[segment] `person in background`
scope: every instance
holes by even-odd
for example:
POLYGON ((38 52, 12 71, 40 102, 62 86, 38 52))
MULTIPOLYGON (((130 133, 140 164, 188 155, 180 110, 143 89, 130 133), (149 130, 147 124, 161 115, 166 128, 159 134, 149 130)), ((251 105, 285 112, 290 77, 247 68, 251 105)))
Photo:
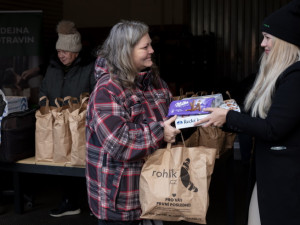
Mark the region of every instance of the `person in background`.
MULTIPOLYGON (((80 94, 88 92, 89 94, 93 89, 96 81, 93 74, 95 59, 88 55, 84 55, 82 50, 81 37, 80 33, 77 30, 75 24, 71 21, 63 20, 58 23, 57 28, 58 38, 56 45, 57 55, 51 59, 40 89, 39 97, 45 96, 49 99, 49 103, 51 106, 55 106, 55 98, 62 98, 69 96, 80 98, 80 94)), ((50 211, 50 215, 54 217, 61 217, 61 216, 78 214, 81 210, 79 206, 78 199, 80 195, 78 188, 81 184, 79 178, 65 177, 60 181, 63 189, 63 198, 61 203, 57 208, 50 211)))
POLYGON ((51 59, 46 71, 46 73, 41 85, 39 97, 46 96, 48 97, 50 106, 55 106, 55 99, 59 97, 62 98, 70 96, 79 98, 82 93, 86 92, 91 93, 95 84, 95 79, 93 73, 95 60, 90 53, 88 54, 82 50, 81 37, 80 33, 77 30, 75 25, 72 21, 62 20, 57 26, 58 38, 56 45, 57 54, 51 59))
POLYGON ((300 67, 300 0, 295 0, 273 13, 265 19, 262 25, 263 40, 261 45, 264 49, 260 64, 260 69, 255 82, 245 100, 245 109, 249 114, 242 114, 234 111, 217 108, 210 108, 206 110, 212 113, 203 120, 199 121, 195 125, 206 122, 205 126, 215 125, 219 127, 224 126, 234 131, 249 134, 255 138, 255 147, 254 151, 255 157, 256 182, 253 190, 249 208, 248 225, 280 225, 284 224, 293 225, 300 225, 300 219, 300 116, 300 67))
POLYGON ((98 219, 98 225, 117 224, 136 224, 140 223, 141 208, 139 200, 139 178, 145 157, 149 155, 159 148, 164 146, 167 142, 174 143, 176 135, 181 132, 170 124, 177 118, 175 117, 167 118, 168 108, 172 99, 172 95, 167 85, 159 76, 157 68, 152 60, 154 51, 151 45, 148 26, 142 22, 124 20, 113 26, 108 37, 98 52, 95 68, 95 74, 97 83, 88 104, 86 123, 87 156, 86 175, 88 197, 90 209, 98 219))

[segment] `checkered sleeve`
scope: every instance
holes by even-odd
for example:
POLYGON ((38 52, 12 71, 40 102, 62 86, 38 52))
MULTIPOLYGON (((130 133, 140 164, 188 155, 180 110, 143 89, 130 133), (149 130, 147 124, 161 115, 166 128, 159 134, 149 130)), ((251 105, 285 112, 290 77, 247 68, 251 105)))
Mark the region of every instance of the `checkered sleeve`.
POLYGON ((94 97, 93 102, 94 109, 93 111, 96 121, 94 129, 99 141, 103 148, 103 150, 110 154, 114 159, 121 161, 131 161, 138 160, 151 153, 160 146, 163 139, 163 130, 162 123, 153 120, 149 121, 145 115, 145 120, 132 121, 133 115, 135 113, 142 113, 142 110, 136 108, 142 107, 138 104, 133 104, 130 109, 126 108, 119 100, 118 96, 110 90, 102 86, 97 92, 94 97))

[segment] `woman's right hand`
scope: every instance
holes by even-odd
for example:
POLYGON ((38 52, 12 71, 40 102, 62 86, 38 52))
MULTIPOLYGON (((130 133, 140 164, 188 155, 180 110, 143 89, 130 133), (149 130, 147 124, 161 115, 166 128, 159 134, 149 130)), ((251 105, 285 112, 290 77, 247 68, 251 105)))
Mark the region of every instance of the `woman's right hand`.
POLYGON ((164 141, 165 141, 169 143, 174 143, 176 139, 176 135, 182 132, 178 129, 177 129, 170 124, 172 123, 176 120, 177 116, 174 116, 168 119, 169 120, 164 121, 164 141))
POLYGON ((213 126, 218 127, 222 127, 225 122, 226 124, 226 117, 229 110, 228 109, 218 108, 205 108, 204 111, 209 112, 211 112, 205 118, 199 121, 194 123, 194 126, 197 126, 203 123, 203 127, 213 126))

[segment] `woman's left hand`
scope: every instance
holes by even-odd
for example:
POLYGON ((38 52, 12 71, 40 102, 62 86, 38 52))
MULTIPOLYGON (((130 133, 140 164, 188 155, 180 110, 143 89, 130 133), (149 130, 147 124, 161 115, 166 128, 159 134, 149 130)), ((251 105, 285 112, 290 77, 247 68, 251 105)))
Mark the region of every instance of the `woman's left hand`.
POLYGON ((176 135, 180 133, 181 131, 172 126, 171 123, 172 123, 176 120, 177 116, 174 116, 168 119, 169 120, 164 121, 164 140, 169 143, 174 143, 176 139, 176 135))
POLYGON ((194 122, 194 126, 196 126, 200 124, 205 123, 201 126, 206 127, 211 126, 222 127, 224 123, 225 125, 226 120, 226 116, 229 110, 221 108, 207 108, 203 111, 211 112, 208 116, 201 120, 195 123, 194 122))

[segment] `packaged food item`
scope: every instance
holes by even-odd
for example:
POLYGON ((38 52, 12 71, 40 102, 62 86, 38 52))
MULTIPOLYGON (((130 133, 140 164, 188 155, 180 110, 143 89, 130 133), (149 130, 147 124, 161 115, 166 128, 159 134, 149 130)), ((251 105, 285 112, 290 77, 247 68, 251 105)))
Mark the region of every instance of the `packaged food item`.
POLYGON ((239 112, 241 111, 240 108, 234 99, 227 99, 229 100, 224 100, 224 102, 218 107, 222 108, 232 110, 239 112))
POLYGON ((169 109, 168 116, 181 115, 179 116, 188 115, 192 115, 207 114, 209 113, 202 110, 208 107, 214 107, 214 102, 215 98, 211 97, 209 98, 201 96, 198 97, 183 99, 184 100, 179 100, 171 102, 169 109))
MULTIPOLYGON (((197 115, 181 116, 177 116, 176 120, 175 121, 175 125, 176 129, 181 129, 190 127, 194 127, 194 123, 199 121, 209 115, 207 114, 200 114, 202 115, 197 115)), ((198 126, 202 125, 204 124, 201 124, 198 126)))
MULTIPOLYGON (((241 111, 240 108, 234 99, 223 100, 223 98, 222 94, 218 93, 218 94, 207 95, 203 96, 187 98, 185 98, 179 101, 175 101, 170 104, 178 104, 183 104, 178 106, 176 105, 171 109, 170 105, 169 114, 170 116, 177 115, 177 117, 175 121, 175 126, 177 129, 181 129, 185 128, 194 127, 194 123, 199 121, 207 116, 208 116, 209 112, 207 112, 201 111, 205 108, 210 107, 217 107, 232 110, 239 112, 241 111), (191 109, 191 101, 194 100, 199 100, 200 98, 203 102, 202 105, 200 104, 201 108, 202 107, 200 111, 199 110, 195 110, 191 113, 184 112, 184 114, 182 111, 187 109, 187 105, 189 104, 191 109), (207 102, 203 99, 210 99, 208 102, 207 102), (213 98, 213 101, 210 100, 213 98), (187 101, 189 102, 184 102, 187 101)), ((195 109, 195 104, 199 103, 195 101, 193 105, 195 109)), ((200 126, 204 124, 202 124, 197 125, 200 126)))
MULTIPOLYGON (((223 95, 220 93, 216 93, 218 94, 205 95, 201 96, 200 97, 205 98, 213 98, 215 99, 213 103, 212 107, 219 107, 222 103, 223 105, 223 95)), ((200 96, 195 96, 197 97, 193 97, 189 98, 188 99, 199 98, 199 97, 200 96)), ((185 99, 186 99, 188 98, 184 98, 185 99)))

